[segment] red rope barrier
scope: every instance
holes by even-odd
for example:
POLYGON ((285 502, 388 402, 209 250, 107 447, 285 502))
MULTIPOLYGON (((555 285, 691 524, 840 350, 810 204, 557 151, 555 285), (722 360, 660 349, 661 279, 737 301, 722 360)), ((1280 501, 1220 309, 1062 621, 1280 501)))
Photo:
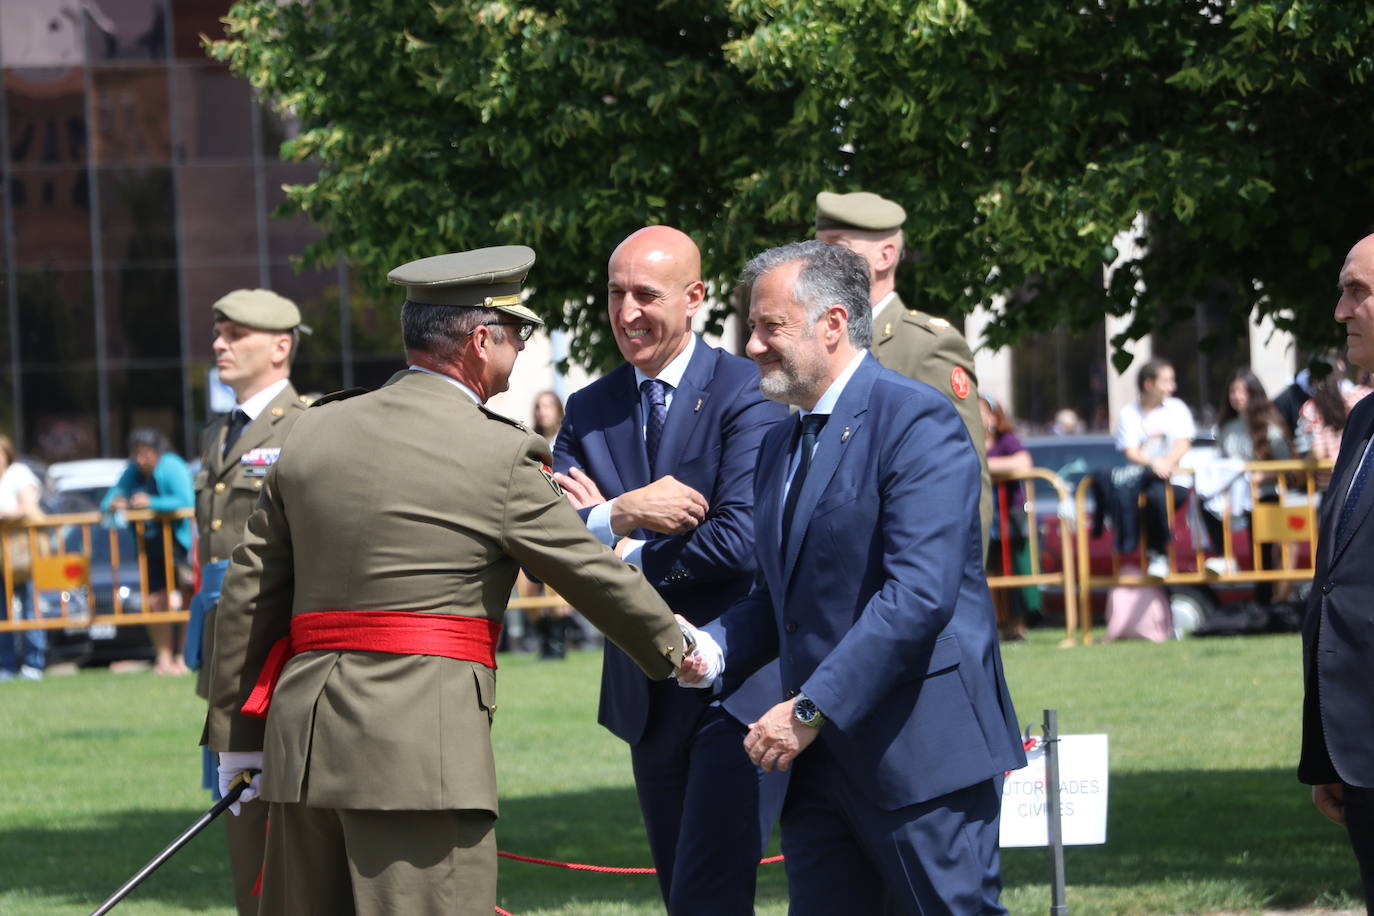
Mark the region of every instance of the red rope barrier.
MULTIPOLYGON (((600 866, 578 863, 571 863, 520 855, 503 851, 498 851, 498 857, 534 864, 588 872, 618 874, 656 874, 656 869, 649 867, 624 867, 600 866)), ((759 865, 774 864, 784 860, 783 855, 778 855, 761 859, 759 865)))
MULTIPOLYGON (((567 869, 599 873, 624 874, 656 874, 656 869, 649 867, 624 867, 600 866, 578 863, 571 863, 520 855, 498 850, 497 856, 504 858, 534 864, 567 869)), ((759 865, 773 864, 785 860, 782 854, 761 859, 759 865)), ((495 910, 497 916, 512 916, 514 915, 496 905, 495 910)))

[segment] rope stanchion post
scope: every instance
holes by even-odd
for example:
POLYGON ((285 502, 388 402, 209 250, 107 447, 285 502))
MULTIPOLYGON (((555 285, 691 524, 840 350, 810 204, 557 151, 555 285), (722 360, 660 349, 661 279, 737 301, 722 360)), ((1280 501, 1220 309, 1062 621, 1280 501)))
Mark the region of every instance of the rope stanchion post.
POLYGON ((1068 916, 1068 908, 1065 899, 1065 875, 1064 852, 1060 805, 1060 788, 1058 750, 1059 738, 1057 722, 1057 710, 1045 709, 1043 722, 1046 794, 1046 802, 1048 821, 1048 841, 1051 870, 1051 899, 1050 916, 1068 916))

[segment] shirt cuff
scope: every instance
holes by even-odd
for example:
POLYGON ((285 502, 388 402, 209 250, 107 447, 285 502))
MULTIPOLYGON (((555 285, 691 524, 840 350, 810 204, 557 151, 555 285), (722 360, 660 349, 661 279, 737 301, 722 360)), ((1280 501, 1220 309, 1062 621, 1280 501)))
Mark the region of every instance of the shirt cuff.
POLYGON ((596 505, 591 509, 586 521, 588 529, 595 537, 605 545, 613 548, 618 540, 611 527, 611 516, 614 499, 596 505))
POLYGON ((638 539, 631 539, 625 553, 622 558, 627 563, 639 567, 642 571, 642 561, 641 563, 642 550, 646 542, 638 539))

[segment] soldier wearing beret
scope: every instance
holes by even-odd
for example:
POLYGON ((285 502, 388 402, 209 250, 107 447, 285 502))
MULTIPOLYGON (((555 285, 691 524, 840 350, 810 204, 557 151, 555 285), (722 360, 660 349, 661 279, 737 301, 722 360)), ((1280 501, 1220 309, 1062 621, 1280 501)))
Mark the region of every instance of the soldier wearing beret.
MULTIPOLYGON (((209 666, 204 663, 213 657, 215 604, 232 549, 243 539, 247 520, 257 503, 269 467, 279 457, 288 432, 312 400, 294 389, 288 375, 304 326, 295 303, 266 289, 237 289, 213 303, 213 348, 220 379, 235 392, 236 408, 209 425, 201 436, 200 469, 195 481, 202 587, 193 604, 187 655, 192 667, 198 669, 197 694, 208 698, 209 666)), ((256 914, 259 900, 250 894, 260 872, 265 847, 267 804, 253 801, 244 806, 239 818, 225 818, 235 898, 240 915, 256 914)), ((215 789, 214 766, 207 753, 207 787, 215 789)))
POLYGON ((261 914, 489 914, 496 903, 496 782, 489 728, 496 709, 495 648, 504 611, 519 567, 550 584, 654 678, 666 679, 683 660, 685 637, 665 604, 643 577, 592 536, 553 479, 547 440, 483 406, 506 385, 523 343, 542 321, 521 304, 520 286, 535 257, 526 246, 507 246, 423 259, 395 269, 389 278, 408 289, 401 322, 409 366, 375 392, 348 391, 322 398, 301 417, 267 477, 244 542, 234 550, 218 614, 207 740, 221 755, 221 784, 260 769, 246 795, 267 799, 271 812, 260 907, 261 914))
POLYGON ((816 199, 815 236, 818 240, 846 247, 864 256, 870 265, 873 338, 871 350, 882 365, 936 388, 950 398, 963 420, 980 459, 982 483, 980 513, 985 551, 993 513, 991 481, 988 469, 973 356, 964 336, 948 321, 905 306, 895 290, 895 273, 903 252, 904 242, 901 228, 907 215, 901 206, 878 195, 863 191, 850 193, 819 192, 816 199))

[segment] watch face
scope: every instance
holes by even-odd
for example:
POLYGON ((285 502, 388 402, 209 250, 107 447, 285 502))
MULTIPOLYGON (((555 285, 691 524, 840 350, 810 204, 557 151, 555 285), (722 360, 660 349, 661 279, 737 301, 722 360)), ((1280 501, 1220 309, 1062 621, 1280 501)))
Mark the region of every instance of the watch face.
POLYGON ((818 710, 813 701, 804 698, 797 701, 794 708, 794 712, 797 719, 804 724, 810 724, 818 717, 818 710))

